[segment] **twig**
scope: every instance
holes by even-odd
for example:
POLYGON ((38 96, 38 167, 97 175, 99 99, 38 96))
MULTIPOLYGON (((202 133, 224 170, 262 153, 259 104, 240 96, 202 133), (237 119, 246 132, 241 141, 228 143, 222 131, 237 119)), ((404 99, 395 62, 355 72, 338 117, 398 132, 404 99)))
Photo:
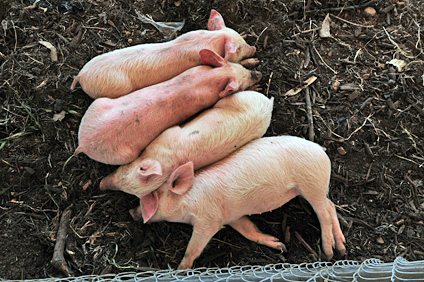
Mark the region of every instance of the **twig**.
POLYGON ((273 72, 271 72, 268 82, 268 84, 266 92, 266 96, 268 97, 269 90, 271 82, 272 76, 273 76, 273 72))
POLYGON ((331 14, 329 14, 333 17, 337 19, 352 25, 365 28, 372 28, 375 26, 373 25, 363 25, 349 21, 337 16, 331 14))
POLYGON ((413 56, 409 56, 406 52, 402 50, 398 44, 392 39, 390 35, 385 28, 384 26, 383 28, 385 32, 388 37, 389 40, 405 57, 410 58, 414 58, 413 56))
POLYGON ((331 173, 331 179, 347 184, 348 183, 348 179, 343 177, 342 176, 335 173, 331 173))
POLYGON ((412 160, 399 155, 394 155, 399 158, 413 163, 417 165, 421 168, 422 167, 424 167, 424 162, 422 163, 421 164, 412 160))
POLYGON ((316 10, 312 10, 306 11, 306 13, 323 12, 328 12, 343 11, 359 9, 367 7, 378 1, 376 0, 372 0, 365 3, 359 5, 355 5, 343 7, 328 8, 324 9, 316 10))
POLYGON ((406 96, 406 101, 411 104, 413 108, 415 108, 423 117, 424 115, 424 110, 419 107, 417 103, 412 100, 411 98, 407 97, 406 96))
POLYGON ((315 260, 319 259, 317 254, 310 246, 302 237, 297 231, 295 231, 295 235, 296 237, 305 248, 313 255, 315 260))
POLYGON ((255 43, 256 46, 258 42, 259 40, 259 39, 264 32, 269 28, 267 27, 265 27, 262 31, 257 38, 256 42, 255 43))
POLYGON ((321 60, 327 68, 328 68, 335 74, 337 74, 337 71, 336 71, 329 66, 323 59, 314 45, 313 46, 313 47, 316 53, 317 53, 321 60))
POLYGON ((62 272, 68 277, 74 276, 73 272, 69 268, 65 260, 64 255, 65 243, 67 235, 67 231, 69 224, 71 215, 71 211, 70 207, 66 208, 61 217, 59 228, 57 233, 56 240, 53 257, 51 261, 52 265, 57 269, 62 272))
POLYGON ((314 128, 312 112, 312 108, 310 96, 310 90, 311 89, 307 88, 305 90, 305 97, 307 113, 308 122, 308 126, 309 134, 308 136, 309 140, 313 142, 314 140, 314 128))
POLYGON ((290 37, 296 37, 302 34, 308 33, 311 32, 320 30, 323 27, 315 27, 317 28, 307 29, 309 30, 300 31, 300 32, 293 35, 290 37))
POLYGON ((366 122, 370 120, 370 117, 374 114, 371 114, 367 117, 366 117, 362 125, 350 134, 347 139, 345 139, 346 141, 350 139, 354 134, 360 130, 365 126, 366 122))
POLYGON ((341 213, 336 212, 338 213, 336 213, 340 223, 344 226, 347 227, 349 227, 349 224, 347 220, 341 215, 339 214, 341 213))

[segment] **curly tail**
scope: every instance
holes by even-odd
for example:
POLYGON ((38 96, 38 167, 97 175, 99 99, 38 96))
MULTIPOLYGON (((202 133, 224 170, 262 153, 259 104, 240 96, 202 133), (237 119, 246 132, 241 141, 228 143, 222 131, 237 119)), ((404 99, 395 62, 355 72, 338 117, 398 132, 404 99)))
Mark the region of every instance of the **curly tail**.
POLYGON ((73 155, 76 156, 81 153, 82 153, 84 149, 80 146, 78 146, 75 150, 73 155))
POLYGON ((79 80, 79 76, 76 76, 73 81, 70 88, 72 90, 74 90, 76 85, 77 84, 79 80))

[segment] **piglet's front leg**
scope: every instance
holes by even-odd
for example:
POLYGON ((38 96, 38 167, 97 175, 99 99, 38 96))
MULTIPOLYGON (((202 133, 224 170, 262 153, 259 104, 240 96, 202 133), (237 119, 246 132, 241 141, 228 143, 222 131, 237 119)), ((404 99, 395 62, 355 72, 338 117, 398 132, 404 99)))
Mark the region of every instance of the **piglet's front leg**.
POLYGON ((205 247, 211 239, 220 229, 221 225, 217 223, 212 223, 206 227, 207 226, 198 226, 194 223, 192 236, 190 240, 183 259, 178 267, 178 270, 188 269, 192 268, 194 260, 201 254, 205 247))
POLYGON ((246 238, 250 240, 259 244, 265 245, 272 248, 284 251, 287 251, 285 245, 281 242, 279 242, 279 239, 270 235, 265 234, 260 231, 246 216, 242 217, 229 225, 236 230, 246 238))

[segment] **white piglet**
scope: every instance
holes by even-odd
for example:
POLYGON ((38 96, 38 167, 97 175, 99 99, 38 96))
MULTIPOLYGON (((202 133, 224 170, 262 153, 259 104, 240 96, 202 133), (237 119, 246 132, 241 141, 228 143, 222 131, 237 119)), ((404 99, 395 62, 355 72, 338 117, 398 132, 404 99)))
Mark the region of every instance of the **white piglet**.
POLYGON ((262 138, 254 140, 221 161, 194 173, 192 161, 183 164, 173 171, 167 182, 158 189, 141 199, 141 212, 145 222, 167 221, 193 224, 193 232, 183 259, 178 268, 183 269, 191 268, 195 259, 199 256, 209 241, 222 226, 228 224, 248 239, 275 249, 285 249, 284 245, 275 237, 261 233, 246 215, 257 214, 273 210, 283 205, 293 198, 299 195, 305 198, 312 206, 318 217, 321 227, 323 249, 329 260, 333 255, 333 247, 343 255, 345 251, 345 238, 340 228, 334 204, 327 198, 331 169, 330 160, 322 148, 314 143, 297 137, 282 136, 262 138))
MULTIPOLYGON (((73 90, 79 81, 83 90, 94 99, 101 97, 116 98, 127 94, 139 89, 159 83, 170 79, 190 68, 203 64, 198 52, 203 49, 212 50, 228 61, 238 63, 243 59, 254 55, 256 48, 247 44, 242 36, 232 29, 226 27, 222 16, 216 11, 212 9, 208 24, 209 30, 199 30, 186 33, 169 42, 142 44, 112 51, 95 57, 82 67, 71 86, 73 90)), ((248 65, 256 65, 259 61, 255 59, 248 59, 241 64, 248 65)))
POLYGON ((138 90, 124 96, 115 99, 107 98, 96 99, 90 106, 82 118, 78 134, 79 145, 74 154, 84 153, 94 160, 108 164, 122 165, 134 161, 149 144, 166 129, 182 122, 203 110, 215 104, 219 99, 239 91, 245 90, 257 83, 263 77, 260 72, 247 70, 240 64, 228 62, 211 50, 205 49, 200 51, 200 56, 205 65, 197 66, 190 69, 167 81, 138 90))
MULTIPOLYGON (((102 190, 108 189, 121 191, 135 195, 141 198, 160 187, 168 179, 171 174, 179 165, 192 161, 195 171, 220 160, 252 140, 263 136, 270 124, 273 105, 273 101, 262 94, 254 91, 242 91, 226 97, 220 100, 211 108, 203 112, 186 124, 174 126, 166 130, 148 145, 138 158, 129 164, 120 167, 113 173, 104 178, 99 185, 102 190)), ((142 215, 141 206, 132 213, 137 220, 142 215)))

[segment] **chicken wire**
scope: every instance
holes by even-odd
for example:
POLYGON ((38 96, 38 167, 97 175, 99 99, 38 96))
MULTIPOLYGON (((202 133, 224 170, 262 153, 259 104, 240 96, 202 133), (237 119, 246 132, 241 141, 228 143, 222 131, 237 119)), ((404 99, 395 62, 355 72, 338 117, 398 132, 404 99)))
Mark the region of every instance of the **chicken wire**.
MULTIPOLYGON (((372 258, 360 263, 356 261, 348 260, 342 260, 334 263, 322 262, 295 264, 282 263, 263 266, 237 266, 226 268, 199 268, 187 271, 175 270, 146 271, 144 272, 129 272, 116 274, 96 275, 89 275, 77 277, 36 279, 24 281, 40 282, 45 281, 81 282, 108 281, 114 281, 118 282, 123 281, 185 281, 189 282, 200 281, 260 281, 306 281, 311 282, 315 281, 366 282, 377 281, 381 282, 390 281, 424 281, 424 261, 416 261, 410 262, 398 256, 394 262, 385 263, 378 259, 372 258)), ((0 282, 5 280, 0 278, 0 282)))

